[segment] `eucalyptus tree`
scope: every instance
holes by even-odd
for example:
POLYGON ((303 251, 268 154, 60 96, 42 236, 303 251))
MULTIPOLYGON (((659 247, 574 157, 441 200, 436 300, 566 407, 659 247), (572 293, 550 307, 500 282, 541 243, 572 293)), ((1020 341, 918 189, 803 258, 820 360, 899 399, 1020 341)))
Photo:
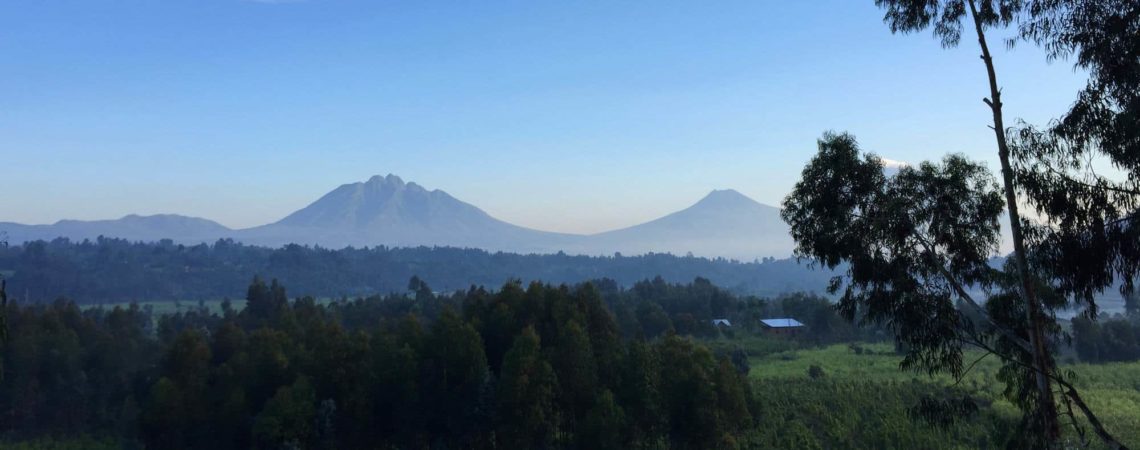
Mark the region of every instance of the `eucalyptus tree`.
MULTIPOLYGON (((1020 122, 1011 139, 1015 178, 1021 197, 1043 217, 1043 224, 1033 227, 1027 235, 1032 250, 1028 256, 1032 271, 1055 286, 1058 293, 1084 306, 1087 317, 1096 320, 1098 307, 1094 297, 1117 282, 1125 298, 1135 295, 1134 282, 1140 271, 1140 132, 1140 0, 1039 0, 1027 3, 1019 23, 1019 37, 1045 48, 1049 58, 1073 58, 1076 67, 1088 72, 1088 80, 1069 110, 1043 129, 1020 122)), ((1112 446, 1116 444, 1093 418, 1076 390, 1063 382, 1061 399, 1071 411, 1070 402, 1086 413, 1098 435, 1112 446)))
POLYGON ((1093 296, 1119 281, 1126 297, 1133 294, 1135 276, 1140 270, 1140 226, 1136 226, 1140 207, 1140 0, 1040 0, 1030 5, 1019 28, 1020 37, 1045 47, 1050 58, 1074 58, 1076 67, 1088 72, 1088 81, 1069 110, 1043 129, 1020 123, 1011 139, 1016 180, 1025 200, 1047 220, 1046 225, 1031 235, 1038 250, 1030 257, 1035 269, 1056 282, 1060 289, 1086 306, 1090 317, 1095 319, 1098 307, 1093 296))
POLYGON ((903 368, 961 375, 965 370, 962 348, 968 317, 980 317, 991 322, 988 311, 966 290, 972 285, 992 286, 997 281, 987 259, 1001 238, 997 219, 1004 207, 998 184, 984 167, 959 155, 947 156, 942 163, 924 163, 917 167, 904 166, 892 177, 884 175, 882 162, 875 155, 862 155, 853 135, 827 133, 819 142, 819 152, 804 169, 802 177, 784 203, 783 218, 790 224, 798 255, 832 268, 847 263, 846 277, 833 277, 829 290, 842 293, 836 308, 846 319, 883 324, 894 333, 899 343, 908 350, 901 364, 903 368), (955 300, 964 300, 973 310, 974 316, 962 316, 955 307, 955 300))
POLYGON ((976 36, 988 79, 989 97, 982 100, 990 110, 1001 169, 1002 189, 1010 223, 1014 252, 1012 256, 1018 280, 1018 289, 1027 317, 1029 343, 1038 396, 1037 403, 1039 424, 1050 441, 1055 441, 1059 434, 1056 407, 1048 374, 1052 369, 1045 333, 1045 321, 1028 266, 1024 232, 1020 212, 1003 112, 1002 92, 997 77, 993 59, 985 34, 987 28, 1010 26, 1024 8, 1026 0, 876 0, 877 4, 886 10, 885 19, 893 32, 912 32, 932 28, 944 47, 957 46, 960 42, 968 11, 972 30, 976 36))
MULTIPOLYGON (((906 353, 900 367, 931 374, 946 373, 960 380, 977 361, 964 361, 965 349, 980 348, 1004 361, 998 378, 1006 383, 1006 397, 1025 411, 1019 443, 1029 448, 1053 446, 1060 437, 1049 435, 1036 388, 1036 375, 1024 305, 1015 269, 998 270, 992 267, 990 257, 998 247, 1001 235, 998 220, 1005 207, 1001 186, 985 167, 960 155, 948 155, 941 161, 903 167, 891 177, 884 174, 881 159, 861 152, 854 136, 828 133, 819 142, 819 153, 805 167, 802 177, 784 203, 783 217, 790 225, 798 256, 808 258, 830 268, 846 267, 846 276, 833 278, 830 289, 840 295, 836 308, 846 319, 879 324, 892 331, 906 353), (979 290, 990 295, 985 301, 977 297, 979 290)), ((1085 404, 1072 384, 1051 365, 1047 375, 1053 383, 1060 384, 1105 442, 1123 449, 1085 404)), ((1032 280, 1046 310, 1063 306, 1066 299, 1038 278, 1032 280)), ((968 411, 953 403, 933 415, 968 411)), ((1060 330, 1055 321, 1049 319, 1046 331, 1053 336, 1060 330)), ((919 415, 932 416, 928 402, 919 415)))
MULTIPOLYGON (((804 178, 785 202, 784 218, 791 224, 799 255, 832 267, 848 262, 848 282, 838 306, 844 316, 886 324, 909 350, 903 367, 963 375, 962 345, 974 345, 1003 358, 1007 393, 1025 412, 1025 436, 1041 439, 1026 445, 1056 446, 1060 438, 1057 397, 1076 426, 1075 405, 1106 444, 1123 449, 1086 405, 1075 388, 1055 367, 1050 343, 1059 333, 1053 310, 1075 299, 1095 315, 1095 295, 1123 276, 1123 290, 1130 290, 1140 254, 1140 230, 1134 225, 1139 197, 1140 133, 1138 129, 1140 61, 1140 5, 1134 0, 875 0, 892 32, 908 33, 930 29, 946 48, 960 44, 964 28, 976 37, 988 82, 988 96, 982 100, 989 109, 1001 172, 999 184, 982 167, 959 156, 949 156, 940 164, 924 163, 887 179, 877 158, 861 155, 852 136, 828 134, 820 141, 820 151, 804 171, 804 178), (1022 40, 1041 45, 1053 58, 1076 55, 1076 65, 1089 71, 1091 79, 1070 111, 1046 131, 1030 127, 1006 128, 1001 91, 986 32, 1002 28, 1018 29, 1007 45, 1022 40), (997 217, 1004 209, 1010 220, 1014 251, 1004 272, 989 268, 987 257, 999 247, 997 217), (1103 156, 1126 175, 1119 181, 1095 175, 1089 156, 1103 156), (1040 226, 1024 219, 1019 209, 1024 202, 1046 218, 1040 226), (970 287, 983 288, 990 297, 983 305, 971 295, 970 287), (954 309, 954 301, 967 305, 967 312, 954 309)), ((831 289, 840 291, 843 279, 834 279, 831 289)))

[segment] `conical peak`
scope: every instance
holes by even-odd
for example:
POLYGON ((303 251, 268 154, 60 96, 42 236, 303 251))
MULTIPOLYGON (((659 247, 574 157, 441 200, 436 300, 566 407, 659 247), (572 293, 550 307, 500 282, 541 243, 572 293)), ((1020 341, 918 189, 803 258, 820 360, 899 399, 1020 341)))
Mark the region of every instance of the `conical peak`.
POLYGON ((740 202, 747 203, 755 203, 755 201, 735 190, 731 189, 724 189, 722 190, 713 190, 702 199, 699 203, 736 203, 740 202))
POLYGON ((734 189, 715 189, 705 196, 708 198, 713 198, 722 197, 726 198, 731 197, 739 197, 748 198, 734 189))

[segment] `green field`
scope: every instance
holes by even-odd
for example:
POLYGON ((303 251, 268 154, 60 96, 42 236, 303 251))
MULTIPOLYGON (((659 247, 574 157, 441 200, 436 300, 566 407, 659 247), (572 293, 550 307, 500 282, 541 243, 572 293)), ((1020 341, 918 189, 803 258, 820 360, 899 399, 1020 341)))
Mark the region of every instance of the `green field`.
MULTIPOLYGON (((785 417, 775 417, 797 428, 802 424, 826 446, 849 438, 877 446, 927 448, 982 448, 998 446, 1019 418, 1019 411, 1001 395, 1004 385, 994 378, 1000 364, 993 355, 981 359, 959 384, 944 374, 934 377, 898 369, 900 358, 889 344, 861 344, 862 354, 858 354, 845 343, 821 348, 784 350, 750 357, 751 374, 760 402, 771 401, 785 417), (982 407, 978 417, 944 431, 915 423, 906 416, 906 411, 920 395, 940 392, 967 393, 980 400, 982 407), (824 377, 812 380, 807 373, 812 365, 821 367, 824 377)), ((1068 363, 1061 368, 1076 373, 1075 383, 1085 399, 1111 432, 1131 447, 1140 446, 1140 362, 1092 365, 1068 363)), ((983 354, 973 351, 966 359, 968 365, 983 354)), ((764 348, 772 348, 774 344, 764 344, 764 348)))

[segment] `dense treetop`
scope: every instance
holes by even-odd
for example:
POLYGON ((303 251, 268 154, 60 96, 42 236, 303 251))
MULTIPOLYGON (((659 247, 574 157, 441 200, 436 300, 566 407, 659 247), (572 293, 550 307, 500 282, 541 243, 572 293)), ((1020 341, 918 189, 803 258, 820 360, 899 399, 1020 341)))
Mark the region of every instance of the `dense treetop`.
POLYGON ((795 291, 823 291, 828 273, 810 270, 793 260, 738 261, 657 254, 603 257, 500 253, 446 247, 390 248, 386 247, 331 249, 293 245, 277 248, 250 246, 223 239, 211 245, 183 246, 167 241, 148 243, 102 238, 92 241, 74 242, 64 239, 31 242, 0 249, 0 273, 8 276, 10 296, 25 301, 51 301, 62 295, 83 303, 240 298, 245 294, 241 289, 253 275, 290 280, 292 292, 326 298, 403 291, 409 278, 418 275, 441 291, 465 289, 473 285, 496 285, 506 279, 541 280, 554 283, 573 283, 607 277, 626 287, 639 280, 660 276, 669 281, 688 281, 699 276, 737 292, 764 295, 795 291))

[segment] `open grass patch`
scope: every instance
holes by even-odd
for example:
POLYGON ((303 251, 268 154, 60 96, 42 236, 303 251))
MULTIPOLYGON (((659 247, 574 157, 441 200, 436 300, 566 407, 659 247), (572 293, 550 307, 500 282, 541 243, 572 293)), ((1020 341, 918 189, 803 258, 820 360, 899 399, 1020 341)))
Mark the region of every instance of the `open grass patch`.
MULTIPOLYGON (((886 420, 893 421, 919 398, 918 393, 936 393, 949 387, 978 400, 984 420, 966 422, 960 426, 955 438, 944 442, 946 446, 925 447, 932 441, 909 441, 900 436, 897 442, 913 444, 920 448, 984 448, 1002 439, 1002 429, 990 429, 992 423, 1013 428, 1020 412, 1002 396, 1003 384, 995 378, 1001 361, 992 355, 981 359, 959 383, 942 373, 931 377, 924 373, 900 370, 901 355, 896 354, 891 344, 858 344, 859 351, 845 343, 820 348, 787 350, 749 358, 754 388, 761 403, 766 401, 791 415, 810 414, 810 420, 844 421, 845 415, 875 411, 886 420), (808 375, 814 365, 823 376, 808 375), (831 413, 837 409, 850 409, 849 413, 831 413)), ((1108 429, 1129 446, 1140 446, 1140 361, 1136 362, 1099 364, 1062 364, 1061 369, 1076 374, 1074 383, 1108 429)), ((837 423, 832 427, 808 427, 828 433, 821 442, 825 444, 839 438, 833 430, 847 430, 844 425, 837 423)), ((864 427, 876 427, 878 423, 874 415, 859 422, 864 427)), ((966 354, 967 365, 982 356, 981 352, 973 351, 966 354)), ((884 442, 877 436, 864 442, 884 442)), ((1094 448, 1100 448, 1090 430, 1094 448)), ((899 420, 897 427, 909 427, 899 420)))

